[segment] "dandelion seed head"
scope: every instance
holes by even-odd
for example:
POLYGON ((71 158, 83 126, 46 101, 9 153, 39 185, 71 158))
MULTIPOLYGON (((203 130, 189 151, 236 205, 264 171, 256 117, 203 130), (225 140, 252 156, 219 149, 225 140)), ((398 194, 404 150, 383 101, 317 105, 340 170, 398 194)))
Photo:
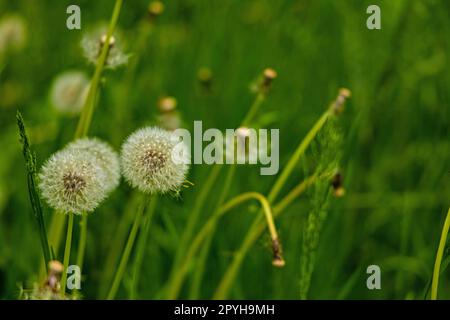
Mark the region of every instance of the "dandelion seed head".
MULTIPOLYGON (((105 45, 107 36, 106 37, 107 28, 102 26, 91 32, 86 34, 82 39, 81 44, 82 50, 83 48, 84 55, 89 62, 96 65, 101 53, 103 46, 105 45)), ((123 53, 121 37, 116 35, 117 36, 111 36, 109 40, 109 47, 107 57, 105 63, 105 68, 115 69, 120 66, 127 64, 129 59, 129 55, 123 53)))
POLYGON ((122 147, 121 156, 122 171, 127 181, 134 187, 145 193, 164 193, 172 191, 177 192, 184 181, 189 167, 188 164, 190 160, 188 151, 180 143, 177 137, 170 132, 160 128, 154 127, 148 127, 139 130, 132 134, 125 142, 122 147), (175 155, 179 150, 182 153, 175 155), (181 150, 176 149, 182 146, 181 150))
POLYGON ((51 97, 51 102, 54 108, 60 112, 65 114, 74 115, 80 113, 86 99, 89 88, 89 82, 88 78, 84 72, 73 70, 67 71, 57 76, 53 82, 50 95, 51 97))
POLYGON ((27 39, 27 29, 25 21, 21 16, 17 15, 8 15, 0 20, 0 53, 8 51, 19 51, 25 47, 27 39))
POLYGON ((52 155, 42 167, 39 177, 40 179, 39 188, 43 197, 53 209, 66 213, 80 214, 83 212, 92 212, 106 197, 107 191, 105 188, 105 173, 99 165, 97 160, 91 155, 87 153, 65 148, 52 155))
POLYGON ((115 189, 119 185, 120 179, 120 162, 118 154, 113 150, 111 146, 97 138, 83 138, 75 141, 69 144, 66 148, 72 150, 73 152, 86 153, 94 157, 98 164, 105 173, 105 177, 104 186, 108 193, 109 192, 115 189))

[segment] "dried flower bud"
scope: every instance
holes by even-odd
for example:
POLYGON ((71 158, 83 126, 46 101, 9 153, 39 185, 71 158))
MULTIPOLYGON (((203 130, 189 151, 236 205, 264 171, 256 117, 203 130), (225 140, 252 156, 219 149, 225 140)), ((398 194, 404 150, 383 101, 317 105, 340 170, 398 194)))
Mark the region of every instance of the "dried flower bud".
POLYGON ((337 197, 341 197, 345 195, 345 190, 343 186, 343 176, 341 173, 337 172, 332 178, 331 183, 332 186, 334 191, 334 196, 337 197))
POLYGON ((212 73, 210 69, 205 67, 203 67, 199 69, 197 75, 198 80, 201 86, 206 92, 210 92, 212 89, 212 81, 213 77, 212 73))
POLYGON ((268 90, 269 90, 273 81, 277 76, 277 72, 273 69, 269 68, 266 68, 263 72, 263 76, 262 89, 267 91, 268 90))
POLYGON ((278 239, 274 239, 272 240, 273 252, 273 258, 272 262, 273 266, 278 267, 284 267, 285 265, 285 261, 282 256, 282 250, 281 245, 278 239))
POLYGON ((177 106, 177 102, 176 98, 169 96, 159 99, 158 108, 161 113, 165 113, 170 112, 175 110, 177 106))
POLYGON ((153 19, 160 15, 164 12, 164 4, 160 1, 152 1, 148 6, 148 12, 150 19, 153 19))
POLYGON ((124 143, 122 147, 121 156, 122 169, 124 176, 131 186, 136 188, 145 193, 164 193, 172 191, 177 192, 185 180, 185 177, 189 167, 188 164, 190 161, 188 149, 178 150, 180 143, 178 137, 170 132, 156 127, 148 127, 139 130, 132 134, 124 143), (182 151, 181 153, 176 153, 182 151))
POLYGON ((346 100, 351 97, 351 92, 349 89, 345 88, 341 88, 337 97, 333 104, 333 109, 335 114, 337 115, 342 113, 343 111, 346 100))

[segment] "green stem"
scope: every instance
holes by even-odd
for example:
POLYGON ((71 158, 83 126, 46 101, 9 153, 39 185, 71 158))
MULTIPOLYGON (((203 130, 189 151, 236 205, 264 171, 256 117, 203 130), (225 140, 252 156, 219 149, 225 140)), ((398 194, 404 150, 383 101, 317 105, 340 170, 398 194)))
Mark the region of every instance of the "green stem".
POLYGON ((190 246, 181 265, 170 284, 168 291, 168 300, 176 299, 181 288, 182 283, 186 273, 189 269, 193 257, 200 247, 206 237, 213 229, 216 224, 217 220, 227 212, 242 203, 253 199, 258 200, 261 204, 267 220, 267 224, 271 233, 272 238, 277 237, 277 236, 273 221, 272 212, 268 201, 264 196, 256 192, 246 192, 230 200, 218 209, 216 216, 210 218, 200 231, 197 234, 190 246))
POLYGON ((245 117, 240 126, 247 126, 252 122, 260 107, 262 103, 265 99, 266 95, 263 91, 260 91, 257 95, 254 101, 245 117))
MULTIPOLYGON (((219 166, 215 165, 211 170, 203 187, 200 192, 199 196, 195 200, 194 206, 189 216, 188 222, 186 227, 181 238, 180 243, 177 250, 172 268, 169 278, 169 283, 173 283, 174 280, 177 276, 179 265, 182 261, 188 244, 191 237, 193 233, 202 208, 210 191, 220 172, 223 166, 219 166)), ((169 289, 169 292, 173 292, 175 289, 169 289)), ((168 295, 173 296, 173 293, 168 295)))
MULTIPOLYGON (((169 278, 169 284, 173 283, 175 275, 181 262, 188 243, 193 233, 202 208, 206 198, 215 182, 221 170, 222 166, 215 166, 211 171, 195 203, 189 219, 188 224, 182 236, 179 247, 176 254, 171 272, 169 278)), ((266 92, 262 90, 258 92, 256 97, 240 126, 245 126, 252 122, 266 96, 266 92)), ((173 290, 169 288, 169 292, 173 295, 173 290)))
POLYGON ((80 233, 78 250, 77 255, 77 265, 81 270, 83 269, 84 259, 87 237, 87 227, 88 217, 87 213, 82 213, 82 215, 80 223, 80 233))
POLYGON ((80 118, 75 135, 76 139, 87 135, 91 122, 94 110, 95 104, 95 98, 97 94, 98 88, 100 81, 102 72, 108 55, 110 39, 115 29, 120 12, 123 0, 116 0, 112 16, 106 37, 105 44, 102 48, 101 53, 97 62, 96 68, 90 85, 88 93, 80 118))
POLYGON ((318 133, 324 125, 331 114, 331 109, 327 109, 327 110, 319 119, 310 130, 305 137, 301 142, 289 160, 286 166, 277 180, 269 193, 268 198, 271 202, 275 200, 282 188, 285 184, 288 178, 291 174, 297 164, 299 160, 318 133))
POLYGON ((139 204, 141 200, 141 194, 136 192, 131 194, 131 199, 127 202, 127 206, 114 232, 114 236, 111 242, 104 266, 104 272, 102 272, 98 294, 99 299, 103 297, 108 293, 109 287, 114 275, 115 267, 122 252, 130 226, 131 226, 134 220, 135 213, 139 208, 139 204))
POLYGON ((137 234, 139 228, 141 223, 142 218, 146 205, 146 197, 144 196, 141 204, 136 216, 131 230, 123 253, 116 273, 114 278, 113 283, 107 297, 107 300, 111 300, 114 299, 119 288, 120 283, 123 277, 125 269, 127 265, 137 234))
MULTIPOLYGON (((200 286, 205 269, 206 259, 208 255, 216 227, 215 225, 206 240, 201 253, 199 257, 199 260, 195 269, 191 286, 190 291, 189 299, 197 299, 199 295, 200 290, 200 286)), ((224 185, 218 201, 217 206, 212 215, 212 216, 216 216, 220 207, 224 202, 228 195, 231 185, 233 179, 236 171, 236 166, 232 165, 228 170, 225 179, 224 185)))
POLYGON ((155 211, 157 202, 157 198, 155 195, 150 201, 150 206, 148 210, 147 214, 144 220, 141 233, 139 236, 133 268, 132 279, 130 289, 130 299, 136 299, 137 297, 138 285, 140 277, 145 250, 147 248, 147 244, 148 236, 151 225, 155 211))
POLYGON ((67 272, 69 264, 70 257, 71 247, 73 228, 73 220, 74 218, 72 213, 69 213, 68 218, 68 222, 65 247, 63 265, 64 267, 61 282, 61 292, 63 296, 64 296, 66 289, 67 276, 67 272))
POLYGON ((441 265, 447 238, 448 233, 450 228, 450 208, 449 208, 444 224, 437 253, 434 268, 432 283, 431 296, 431 300, 437 300, 439 278, 441 265))
MULTIPOLYGON (((268 197, 269 202, 272 203, 276 198, 294 169, 299 160, 326 122, 329 116, 332 115, 332 110, 330 106, 313 126, 298 146, 291 158, 289 160, 286 166, 270 191, 268 197)), ((227 295, 232 283, 234 280, 245 256, 251 246, 256 240, 254 235, 258 234, 258 229, 261 223, 261 219, 259 214, 254 220, 252 225, 248 232, 246 237, 243 243, 235 255, 222 280, 214 296, 215 299, 224 299, 227 295)))

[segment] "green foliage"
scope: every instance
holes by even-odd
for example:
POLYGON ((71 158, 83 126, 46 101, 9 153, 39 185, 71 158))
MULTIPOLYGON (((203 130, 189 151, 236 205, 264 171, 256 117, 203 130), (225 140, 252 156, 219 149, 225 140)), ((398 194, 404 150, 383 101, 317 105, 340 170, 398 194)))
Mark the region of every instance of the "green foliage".
MULTIPOLYGON (((104 70, 101 75, 89 134, 110 142, 117 151, 125 138, 139 127, 157 123, 159 98, 168 95, 176 97, 183 124, 190 130, 194 120, 203 120, 205 127, 232 128, 239 126, 254 98, 248 86, 265 67, 273 67, 279 73, 255 120, 256 125, 280 129, 280 170, 284 169, 299 143, 335 97, 340 86, 351 89, 352 95, 334 128, 330 120, 289 176, 278 196, 278 200, 307 176, 339 167, 344 177, 345 196, 338 199, 330 196, 329 180, 325 179, 295 201, 275 221, 283 246, 286 265, 283 269, 273 269, 267 240, 263 235, 251 248, 243 261, 229 294, 230 298, 297 299, 301 288, 308 299, 423 299, 431 277, 445 209, 449 206, 448 164, 450 160, 450 69, 450 2, 445 0, 421 1, 396 0, 357 1, 185 0, 165 1, 165 12, 149 27, 146 18, 147 0, 124 1, 116 27, 125 35, 125 53, 130 53, 130 65, 114 70, 104 70), (367 290, 365 269, 372 264, 380 265, 382 272, 382 290, 367 290), (365 26, 369 4, 379 4, 382 11, 382 30, 368 30, 365 26), (208 67, 212 75, 210 90, 204 90, 196 77, 201 67, 208 67)), ((27 290, 43 280, 39 273, 42 257, 42 232, 30 214, 30 199, 38 204, 37 194, 28 195, 21 151, 17 142, 16 111, 20 105, 27 123, 27 132, 39 159, 44 160, 72 140, 78 124, 78 118, 60 116, 50 103, 49 92, 53 79, 65 70, 80 69, 93 76, 94 68, 83 59, 80 43, 83 34, 111 17, 113 1, 77 1, 82 11, 82 30, 69 31, 65 26, 67 2, 61 1, 40 1, 36 4, 26 0, 0 1, 0 17, 13 12, 24 17, 28 31, 26 47, 21 51, 0 56, 0 299, 17 298, 19 284, 27 290)), ((188 177, 195 185, 181 192, 179 199, 160 197, 151 223, 144 252, 130 252, 130 260, 142 266, 138 284, 133 283, 134 264, 129 264, 116 297, 160 298, 166 296, 165 288, 184 231, 200 195, 204 199, 191 234, 196 233, 215 210, 228 170, 219 171, 216 183, 202 194, 211 166, 192 166, 188 177)), ((132 190, 124 182, 89 218, 86 253, 83 269, 82 295, 87 298, 105 297, 110 287, 123 247, 133 217, 132 190), (119 224, 128 211, 130 218, 125 226, 119 224)), ((180 293, 181 298, 188 298, 190 286, 194 282, 196 298, 211 298, 259 210, 254 206, 242 206, 221 220, 211 240, 209 253, 204 259, 203 276, 191 269, 180 293)), ((251 166, 237 166, 226 200, 244 192, 255 191, 267 195, 278 177, 260 176, 259 170, 251 166)), ((446 255, 441 271, 439 298, 450 299, 450 280, 446 255)), ((54 214, 42 202, 42 210, 34 211, 49 226, 54 214)), ((79 224, 74 222, 73 253, 78 250, 79 224)), ((26 163, 35 173, 35 158, 27 151, 26 163)), ((62 260, 62 250, 54 249, 56 258, 62 260)))

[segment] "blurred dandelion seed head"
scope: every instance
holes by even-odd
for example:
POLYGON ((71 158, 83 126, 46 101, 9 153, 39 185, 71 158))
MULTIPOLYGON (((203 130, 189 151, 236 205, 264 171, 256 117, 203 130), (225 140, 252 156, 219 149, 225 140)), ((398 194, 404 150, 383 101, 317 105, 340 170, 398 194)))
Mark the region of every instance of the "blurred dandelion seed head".
POLYGON ((27 29, 25 21, 21 16, 17 15, 9 15, 4 17, 0 21, 0 53, 11 51, 19 51, 25 47, 27 39, 27 29))
MULTIPOLYGON (((107 28, 103 26, 98 28, 93 31, 88 33, 82 38, 81 42, 81 46, 83 50, 84 55, 89 62, 96 65, 99 57, 101 53, 102 49, 106 42, 107 35, 107 28)), ((116 35, 110 37, 109 43, 109 47, 107 57, 105 63, 105 68, 114 69, 120 66, 127 64, 129 59, 129 55, 123 53, 122 49, 122 45, 121 36, 116 34, 116 35)))
POLYGON ((122 169, 124 176, 130 185, 145 193, 155 193, 178 192, 183 183, 189 167, 187 164, 189 160, 188 152, 183 152, 184 161, 174 161, 173 155, 175 148, 179 143, 178 137, 168 131, 155 127, 148 127, 139 130, 132 134, 125 142, 122 147, 121 157, 122 169))
POLYGON ((107 143, 100 140, 96 138, 83 138, 75 141, 71 143, 66 148, 73 150, 71 151, 89 154, 93 156, 98 164, 105 173, 104 187, 108 193, 116 188, 117 188, 120 182, 120 162, 118 154, 107 143))
POLYGON ((71 213, 80 214, 83 212, 91 212, 106 198, 107 190, 105 187, 106 174, 93 155, 70 148, 66 148, 57 152, 50 157, 41 169, 39 188, 43 197, 52 208, 65 213, 71 213))
POLYGON ((80 113, 86 99, 89 89, 89 80, 85 73, 80 71, 73 70, 64 72, 57 76, 53 82, 50 95, 51 97, 51 103, 54 108, 63 114, 74 115, 80 113))

